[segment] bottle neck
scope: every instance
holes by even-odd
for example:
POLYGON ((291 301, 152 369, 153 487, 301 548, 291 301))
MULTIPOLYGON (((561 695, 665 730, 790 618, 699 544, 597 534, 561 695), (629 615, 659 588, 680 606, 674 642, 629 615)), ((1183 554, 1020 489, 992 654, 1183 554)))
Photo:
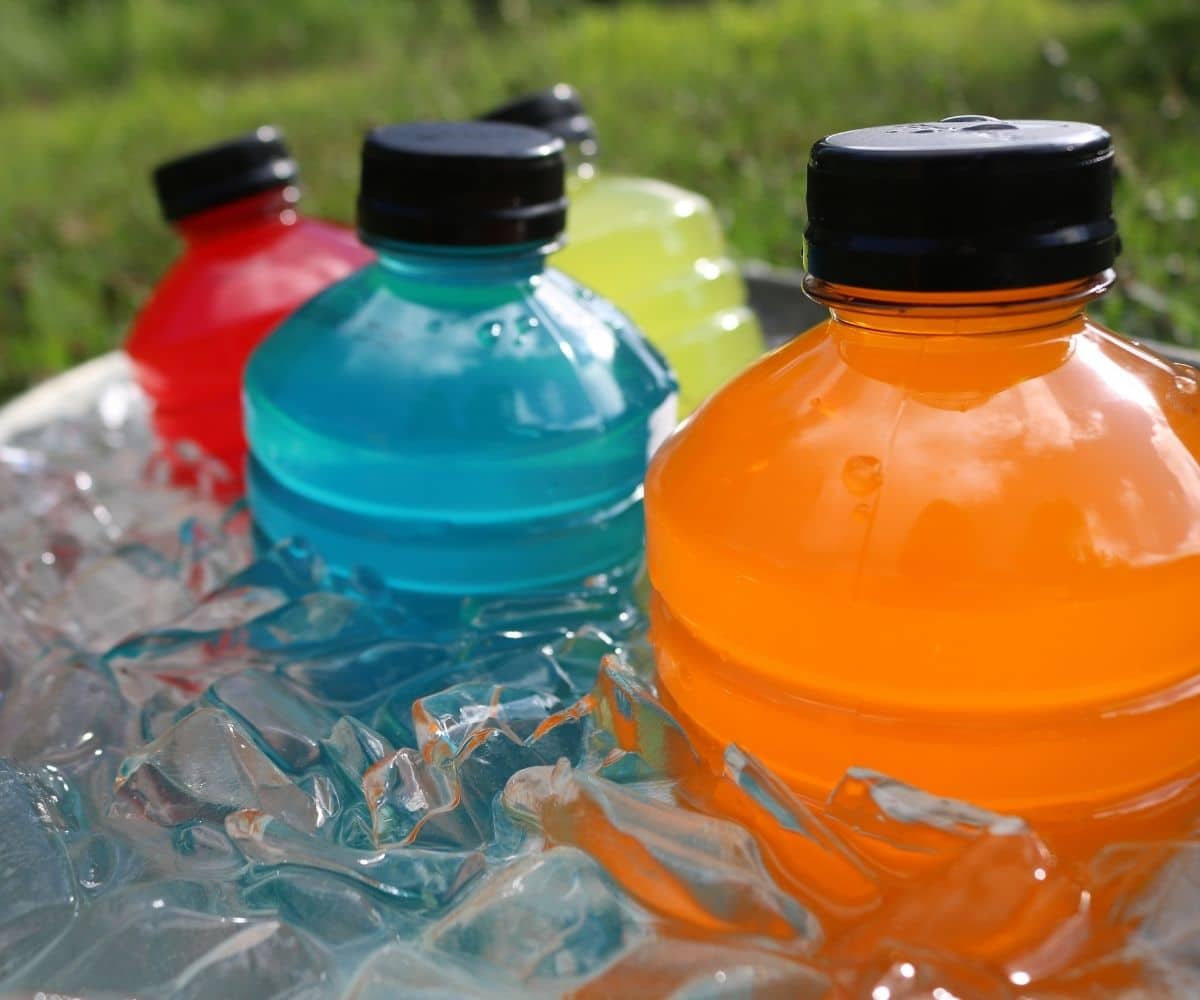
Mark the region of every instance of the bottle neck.
POLYGON ((362 240, 378 252, 379 265, 391 281, 427 292, 436 288, 468 288, 482 292, 492 289, 508 289, 527 286, 535 282, 545 269, 547 255, 557 248, 557 244, 538 242, 495 247, 453 247, 409 244, 392 242, 362 232, 362 240))
POLYGON ((956 292, 920 292, 868 289, 831 283, 809 275, 804 282, 806 294, 829 309, 836 322, 867 331, 892 334, 931 336, 958 336, 1057 330, 1068 324, 1082 322, 1085 305, 1107 292, 1116 278, 1110 269, 1082 279, 1028 288, 956 292))
POLYGON ((177 230, 191 246, 227 236, 231 233, 266 227, 288 227, 295 224, 299 217, 296 207, 300 197, 300 189, 292 184, 247 196, 179 219, 175 224, 177 230))
POLYGON ((934 408, 966 412, 1018 384, 1046 375, 1069 362, 1074 353, 1076 335, 1086 330, 1085 306, 1111 286, 1115 276, 1111 270, 1081 280, 1023 289, 938 293, 919 293, 873 290, 836 285, 808 276, 804 285, 810 297, 829 306, 834 319, 827 330, 845 364, 871 380, 901 388, 915 400, 934 408))

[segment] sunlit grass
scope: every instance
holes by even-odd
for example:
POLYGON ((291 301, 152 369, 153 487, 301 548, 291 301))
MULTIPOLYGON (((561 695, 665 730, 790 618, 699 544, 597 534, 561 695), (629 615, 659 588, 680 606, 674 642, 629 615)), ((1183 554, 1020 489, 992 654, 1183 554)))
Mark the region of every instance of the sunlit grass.
POLYGON ((385 2, 119 0, 0 0, 0 121, 5 151, 0 213, 0 395, 114 344, 175 247, 157 216, 146 174, 158 159, 270 120, 284 126, 303 166, 310 211, 350 219, 362 130, 385 120, 470 115, 520 90, 568 78, 585 92, 600 130, 605 166, 673 179, 711 195, 724 212, 738 254, 795 265, 800 259, 806 156, 812 141, 827 132, 864 124, 972 112, 1014 117, 1069 117, 1100 121, 1118 136, 1123 173, 1117 206, 1127 248, 1122 263, 1130 295, 1116 296, 1105 315, 1135 334, 1200 341, 1200 121, 1197 17, 1189 0, 1126 2, 1075 0, 865 0, 642 4, 551 2, 385 2))

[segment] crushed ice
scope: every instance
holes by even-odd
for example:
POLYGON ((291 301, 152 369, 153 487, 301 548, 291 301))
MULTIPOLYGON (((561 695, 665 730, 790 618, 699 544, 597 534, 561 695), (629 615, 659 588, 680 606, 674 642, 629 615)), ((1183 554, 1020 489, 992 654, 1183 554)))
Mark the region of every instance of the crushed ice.
POLYGON ((300 543, 257 554, 246 510, 211 501, 222 474, 198 462, 199 490, 174 491, 153 448, 141 399, 119 373, 98 391, 91 411, 28 431, 0 446, 0 993, 80 995, 439 997, 761 996, 903 998, 1189 996, 1200 994, 1200 843, 1116 844, 1085 866, 1062 864, 1024 822, 931 796, 869 771, 851 771, 823 810, 813 810, 735 746, 726 749, 723 773, 705 764, 655 697, 643 619, 629 587, 602 580, 562 597, 421 607, 396 601, 369 575, 337 583, 300 543))

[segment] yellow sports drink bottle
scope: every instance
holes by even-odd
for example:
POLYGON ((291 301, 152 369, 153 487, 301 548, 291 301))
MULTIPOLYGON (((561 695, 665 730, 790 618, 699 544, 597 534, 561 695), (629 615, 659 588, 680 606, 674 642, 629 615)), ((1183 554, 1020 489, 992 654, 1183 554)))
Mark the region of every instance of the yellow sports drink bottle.
POLYGON ((724 237, 711 203, 702 196, 658 180, 612 175, 596 168, 596 133, 577 92, 566 84, 518 100, 489 112, 484 118, 532 125, 563 138, 573 167, 568 179, 570 202, 566 246, 554 257, 554 265, 624 309, 667 358, 676 372, 680 385, 679 409, 682 417, 763 352, 763 338, 757 319, 746 304, 745 288, 736 265, 729 259, 724 237))

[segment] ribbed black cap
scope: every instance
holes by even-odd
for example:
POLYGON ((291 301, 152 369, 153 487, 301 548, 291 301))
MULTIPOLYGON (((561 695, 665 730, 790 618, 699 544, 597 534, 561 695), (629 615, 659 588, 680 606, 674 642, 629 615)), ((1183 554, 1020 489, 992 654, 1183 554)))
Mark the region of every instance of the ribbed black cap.
POLYGON ((376 128, 367 135, 362 150, 362 177, 358 207, 358 226, 363 237, 444 246, 491 246, 555 240, 565 229, 567 202, 564 191, 563 141, 542 131, 518 125, 474 121, 400 124, 376 128))
POLYGON ((575 144, 590 141, 594 143, 596 138, 594 125, 577 90, 569 84, 560 83, 551 88, 525 96, 500 106, 480 116, 481 120, 500 121, 527 125, 541 129, 559 137, 566 143, 575 144))
POLYGON ((1098 126, 1083 123, 1027 120, 1007 121, 981 116, 958 116, 937 122, 881 126, 834 134, 814 144, 808 166, 808 227, 804 239, 808 273, 827 281, 869 288, 922 291, 952 291, 1023 287, 1081 278, 1110 268, 1120 248, 1112 213, 1113 151, 1110 135, 1098 126))
POLYGON ((272 126, 263 126, 250 133, 160 164, 153 170, 153 181, 163 214, 171 221, 272 188, 294 184, 299 176, 298 166, 291 156, 280 131, 272 126))

